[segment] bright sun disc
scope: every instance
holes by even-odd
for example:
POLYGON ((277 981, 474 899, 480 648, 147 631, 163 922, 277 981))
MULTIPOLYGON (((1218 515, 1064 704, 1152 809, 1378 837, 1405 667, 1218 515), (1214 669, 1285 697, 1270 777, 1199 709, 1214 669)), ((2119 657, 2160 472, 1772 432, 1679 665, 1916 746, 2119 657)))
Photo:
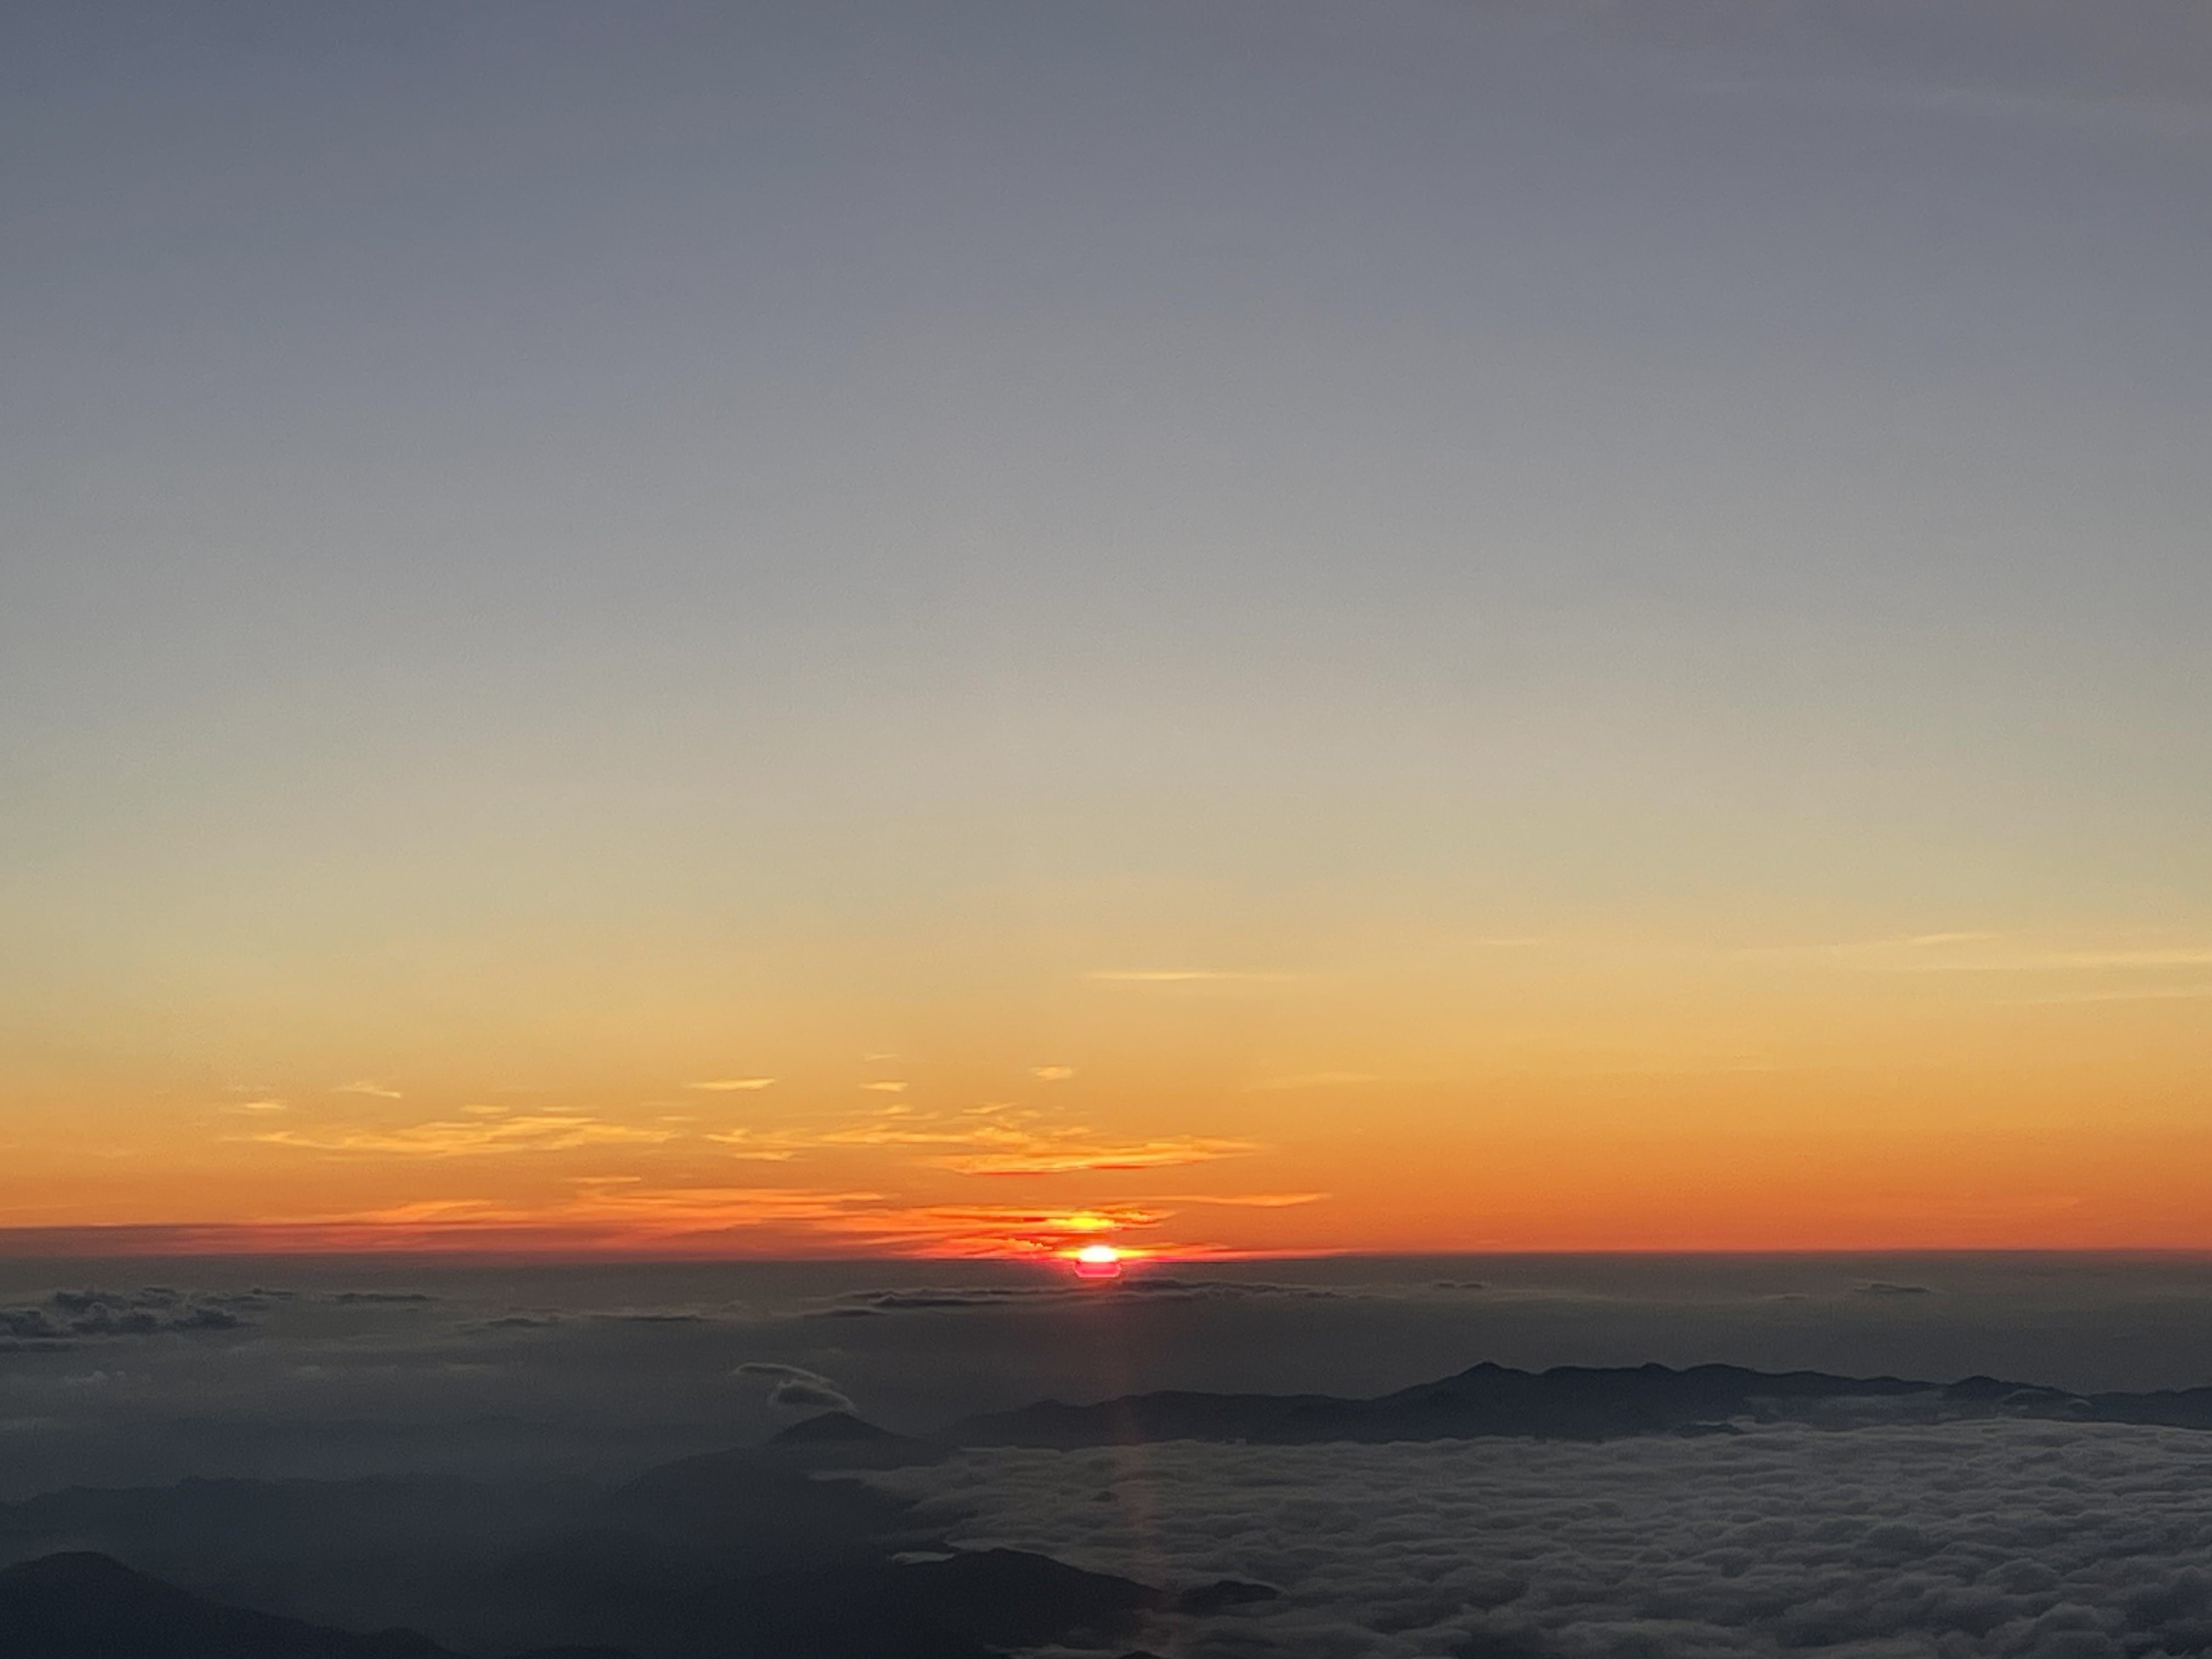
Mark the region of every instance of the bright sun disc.
POLYGON ((1087 1278, 1118 1278, 1121 1270, 1121 1252, 1113 1246, 1101 1243, 1086 1246, 1073 1254, 1077 1274, 1087 1278))

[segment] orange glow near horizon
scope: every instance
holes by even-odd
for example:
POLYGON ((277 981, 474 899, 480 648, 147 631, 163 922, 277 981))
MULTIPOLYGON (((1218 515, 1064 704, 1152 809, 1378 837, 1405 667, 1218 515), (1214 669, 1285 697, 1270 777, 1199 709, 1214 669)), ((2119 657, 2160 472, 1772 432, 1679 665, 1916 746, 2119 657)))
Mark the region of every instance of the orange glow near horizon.
POLYGON ((1052 996, 1018 1008, 978 994, 925 1030, 905 1012, 882 1047, 827 1033, 835 1006, 748 1041, 703 1036, 689 1019, 632 1031, 635 1003, 477 1057, 417 1048, 372 1066, 362 1039, 308 1030, 281 1045, 240 1028, 224 1041, 240 1058, 15 1066, 0 1197, 0 1253, 356 1251, 684 1257, 890 1256, 1062 1261, 1096 1243, 1146 1261, 1353 1253, 2212 1248, 2198 1174, 2212 1158, 2212 1059, 2191 988, 2194 948, 2068 951, 1934 935, 1820 950, 1483 946, 1481 976, 1413 963, 1276 978, 1065 975, 1052 996), (647 1038, 670 1055, 648 1069, 607 1055, 647 1038), (1054 1034, 1005 1038, 1012 1023, 1054 1034))
POLYGON ((0 1249, 1023 1261, 1058 1279, 1093 1243, 1133 1264, 1314 1254, 2212 1249, 2212 567, 2198 362, 2212 3, 1028 5, 1016 30, 883 4, 884 28, 798 4, 574 7, 533 29, 478 7, 292 5, 241 46, 223 7, 37 6, 36 95, 10 104, 0 198, 32 223, 0 288, 12 487, 0 496, 0 1249))

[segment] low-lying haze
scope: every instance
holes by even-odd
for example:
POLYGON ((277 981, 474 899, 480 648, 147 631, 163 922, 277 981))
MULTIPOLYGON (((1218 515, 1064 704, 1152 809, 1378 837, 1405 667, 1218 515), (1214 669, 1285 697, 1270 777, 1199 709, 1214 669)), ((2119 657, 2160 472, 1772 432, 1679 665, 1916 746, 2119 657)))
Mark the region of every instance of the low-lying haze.
POLYGON ((2080 1390, 2188 1387, 2212 1380, 2212 1264, 2192 1258, 1937 1257, 1339 1259, 1141 1269, 1115 1288, 1079 1283, 1058 1269, 984 1262, 501 1267, 360 1260, 11 1262, 0 1269, 0 1482, 14 1494, 74 1480, 125 1483, 198 1474, 352 1474, 428 1468, 606 1467, 758 1438, 795 1415, 771 1401, 776 1366, 821 1377, 870 1419, 908 1432, 1048 1396, 1079 1401, 1158 1389, 1376 1395, 1491 1360, 1515 1366, 1728 1364, 1948 1380, 1978 1373, 2080 1390))

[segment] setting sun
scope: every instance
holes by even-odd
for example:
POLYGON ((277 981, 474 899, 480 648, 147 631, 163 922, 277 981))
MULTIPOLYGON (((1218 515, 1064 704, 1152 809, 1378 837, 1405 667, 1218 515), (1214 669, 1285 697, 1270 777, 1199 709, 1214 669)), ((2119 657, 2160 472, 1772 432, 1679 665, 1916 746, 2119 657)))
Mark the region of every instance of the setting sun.
POLYGON ((1136 1658, 1176 1655, 1569 1659, 2212 1659, 2212 0, 67 0, 0 14, 0 1659, 1136 1658))
POLYGON ((1118 1278, 1122 1271, 1122 1252, 1115 1246, 1102 1243, 1086 1246, 1075 1252, 1073 1257, 1078 1275, 1085 1278, 1118 1278))

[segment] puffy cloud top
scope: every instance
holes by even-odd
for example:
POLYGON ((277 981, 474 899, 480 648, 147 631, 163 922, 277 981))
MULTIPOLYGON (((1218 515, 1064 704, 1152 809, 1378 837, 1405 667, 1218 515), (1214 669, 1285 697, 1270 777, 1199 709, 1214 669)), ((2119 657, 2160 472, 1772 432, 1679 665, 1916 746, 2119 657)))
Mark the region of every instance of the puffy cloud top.
POLYGON ((189 1294, 165 1286, 151 1286, 134 1291, 113 1291, 96 1289, 55 1291, 38 1304, 0 1309, 0 1339, 15 1343, 49 1344, 81 1338, 151 1335, 166 1332, 234 1329, 243 1323, 237 1310, 263 1306, 262 1299, 251 1294, 189 1294))
POLYGON ((1198 1659, 1297 1655, 1299 1659, 1769 1659, 1818 1647, 1835 1659, 2142 1659, 2212 1648, 2212 1436, 2188 1431, 1998 1421, 1836 1432, 1793 1427, 1696 1441, 1651 1438, 1593 1444, 1518 1441, 1269 1447, 1181 1443, 1079 1452, 968 1452, 943 1465, 870 1477, 953 1518, 956 1540, 1040 1549, 1079 1565, 1154 1578, 1231 1577, 1279 1586, 1283 1598, 1156 1636, 1151 1646, 1198 1659))

